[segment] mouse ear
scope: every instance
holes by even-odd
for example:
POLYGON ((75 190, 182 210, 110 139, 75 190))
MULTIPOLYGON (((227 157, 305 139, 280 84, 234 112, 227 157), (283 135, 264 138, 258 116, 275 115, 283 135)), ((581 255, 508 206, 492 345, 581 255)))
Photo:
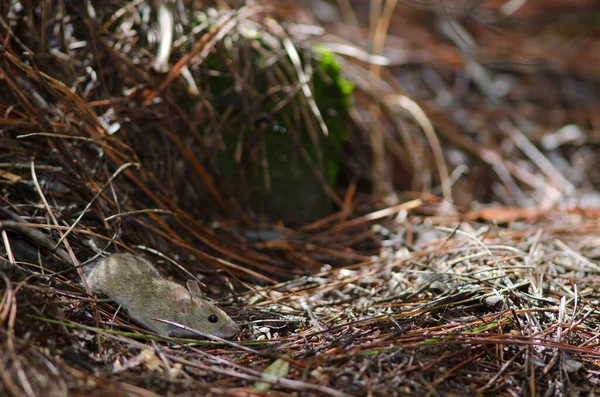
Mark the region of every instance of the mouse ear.
POLYGON ((202 298, 202 293, 198 281, 190 279, 189 281, 188 279, 186 284, 188 289, 192 296, 194 296, 198 298, 202 298))
POLYGON ((172 299, 176 305, 177 309, 182 313, 187 314, 190 312, 191 302, 191 297, 190 292, 183 287, 179 286, 172 290, 172 299))

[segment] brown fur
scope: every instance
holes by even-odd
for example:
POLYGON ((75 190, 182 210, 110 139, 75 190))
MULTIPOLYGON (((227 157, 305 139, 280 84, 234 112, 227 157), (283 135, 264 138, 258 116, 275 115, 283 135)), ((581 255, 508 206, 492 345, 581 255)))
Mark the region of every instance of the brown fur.
POLYGON ((189 280, 186 287, 162 278, 154 266, 147 261, 131 254, 112 254, 99 262, 91 270, 86 278, 88 284, 93 291, 103 293, 127 310, 128 314, 137 321, 152 330, 162 335, 181 336, 196 336, 198 335, 174 326, 154 320, 153 317, 175 322, 200 331, 221 337, 232 337, 237 331, 238 327, 225 312, 201 297, 200 289, 196 281, 189 280), (208 320, 210 315, 217 315, 218 321, 213 323, 208 320))

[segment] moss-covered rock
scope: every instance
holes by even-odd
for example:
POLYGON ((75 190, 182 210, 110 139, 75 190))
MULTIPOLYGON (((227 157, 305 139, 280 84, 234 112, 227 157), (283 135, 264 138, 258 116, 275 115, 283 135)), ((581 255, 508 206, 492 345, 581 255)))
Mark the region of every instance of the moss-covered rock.
MULTIPOLYGON (((224 149, 219 153, 218 162, 222 177, 229 181, 236 192, 236 198, 242 205, 250 207, 255 213, 263 214, 273 219, 303 222, 309 222, 331 213, 333 202, 326 189, 334 190, 338 177, 343 144, 348 139, 350 128, 349 109, 353 87, 341 74, 340 66, 332 53, 321 49, 312 49, 309 56, 305 53, 302 62, 310 62, 314 71, 310 85, 315 102, 328 131, 326 136, 297 82, 297 76, 282 66, 278 70, 289 82, 288 87, 282 86, 280 95, 268 95, 272 85, 252 87, 259 92, 260 110, 252 126, 241 125, 237 133, 230 133, 223 137, 224 149), (281 102, 288 100, 287 104, 282 107, 281 102)), ((263 65, 260 73, 255 73, 254 82, 268 82, 275 72, 269 69, 280 65, 263 65)), ((215 81, 215 86, 224 87, 215 81)))

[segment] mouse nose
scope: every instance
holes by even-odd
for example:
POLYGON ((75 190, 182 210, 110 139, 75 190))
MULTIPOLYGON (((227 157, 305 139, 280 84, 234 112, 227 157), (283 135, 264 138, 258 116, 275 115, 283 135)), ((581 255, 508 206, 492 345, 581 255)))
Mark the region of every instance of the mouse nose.
POLYGON ((239 329, 239 327, 234 323, 230 324, 227 324, 218 329, 219 332, 221 337, 226 337, 224 338, 232 337, 239 329))

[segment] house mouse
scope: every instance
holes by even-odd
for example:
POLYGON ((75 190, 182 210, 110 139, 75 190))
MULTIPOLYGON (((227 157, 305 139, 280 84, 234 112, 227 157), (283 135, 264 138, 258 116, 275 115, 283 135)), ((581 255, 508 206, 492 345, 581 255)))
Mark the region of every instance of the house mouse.
POLYGON ((148 328, 162 335, 181 336, 198 336, 196 334, 166 323, 153 320, 155 318, 172 321, 206 333, 225 338, 231 337, 237 332, 238 327, 228 315, 207 300, 203 299, 198 282, 194 280, 188 280, 186 287, 163 278, 152 264, 144 259, 128 253, 112 254, 90 266, 86 271, 86 281, 92 291, 103 293, 127 310, 128 314, 134 319, 148 328))

